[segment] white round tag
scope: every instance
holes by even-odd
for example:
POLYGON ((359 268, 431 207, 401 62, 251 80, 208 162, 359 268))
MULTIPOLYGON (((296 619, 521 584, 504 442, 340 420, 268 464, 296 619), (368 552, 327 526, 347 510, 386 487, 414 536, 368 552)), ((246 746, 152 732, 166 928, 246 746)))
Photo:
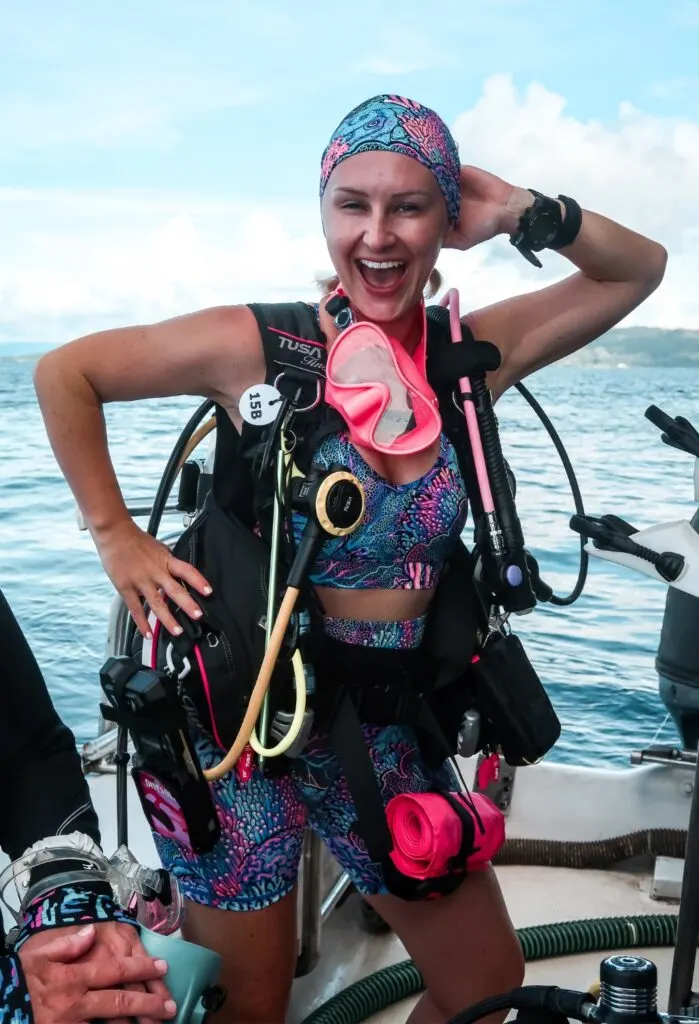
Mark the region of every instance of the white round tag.
POLYGON ((282 396, 280 392, 273 386, 268 384, 260 384, 249 388, 240 396, 239 409, 242 419, 251 425, 264 426, 271 424, 277 417, 282 396))

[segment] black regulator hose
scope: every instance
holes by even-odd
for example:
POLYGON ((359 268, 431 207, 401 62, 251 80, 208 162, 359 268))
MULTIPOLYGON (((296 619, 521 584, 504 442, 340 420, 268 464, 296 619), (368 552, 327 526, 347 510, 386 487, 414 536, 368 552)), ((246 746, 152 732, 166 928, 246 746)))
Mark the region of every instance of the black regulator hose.
MULTIPOLYGON (((180 461, 194 432, 208 413, 214 409, 215 403, 211 400, 205 400, 194 412, 182 430, 171 452, 160 480, 153 503, 146 530, 151 536, 156 537, 159 529, 165 507, 177 475, 180 461)), ((126 633, 126 639, 125 650, 131 650, 136 632, 136 626, 133 618, 129 617, 126 633)))
POLYGON ((150 535, 156 537, 164 510, 178 471, 180 460, 192 435, 205 416, 214 408, 215 404, 212 400, 205 400, 194 412, 183 429, 170 455, 157 490, 147 527, 147 531, 150 535))
POLYGON ((446 1024, 474 1024, 490 1014, 504 1010, 514 1009, 522 1013, 522 1018, 540 1022, 573 1020, 582 1021, 589 1018, 589 1012, 596 1002, 595 998, 589 993, 566 989, 553 985, 532 985, 521 987, 498 996, 491 997, 473 1005, 449 1020, 446 1024))
MULTIPOLYGON (((166 464, 154 500, 146 530, 153 538, 157 535, 164 510, 178 471, 180 461, 193 434, 199 424, 216 404, 211 400, 205 400, 192 415, 181 432, 166 464)), ((117 752, 115 760, 117 771, 117 831, 119 844, 128 845, 127 785, 128 735, 125 728, 119 724, 117 728, 117 752)), ((125 651, 132 651, 136 633, 136 625, 133 617, 129 616, 125 632, 125 651)))
MULTIPOLYGON (((558 453, 568 480, 574 502, 576 513, 581 516, 585 516, 582 496, 574 470, 562 441, 551 421, 541 406, 532 394, 520 381, 514 385, 534 411, 542 423, 553 443, 558 453)), ((580 533, 580 562, 577 580, 571 593, 564 597, 559 597, 552 592, 547 602, 557 606, 568 606, 573 604, 582 594, 587 577, 589 562, 589 555, 585 549, 586 537, 580 533)))

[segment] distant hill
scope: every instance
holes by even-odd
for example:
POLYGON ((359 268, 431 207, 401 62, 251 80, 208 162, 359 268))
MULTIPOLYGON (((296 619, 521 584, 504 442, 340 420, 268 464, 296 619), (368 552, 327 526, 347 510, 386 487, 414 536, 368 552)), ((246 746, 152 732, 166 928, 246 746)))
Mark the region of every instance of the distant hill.
POLYGON ((7 357, 15 358, 19 357, 32 358, 37 357, 55 346, 48 345, 34 344, 30 342, 7 342, 0 340, 0 358, 7 357))
MULTIPOLYGON (((585 367, 616 367, 620 365, 646 367, 699 368, 699 330, 678 329, 674 330, 641 327, 615 328, 564 361, 561 365, 585 367)), ((28 341, 4 341, 0 330, 0 357, 19 357, 34 358, 53 347, 49 344, 41 344, 28 341)))
POLYGON ((564 361, 567 365, 586 366, 615 367, 619 365, 646 367, 699 368, 699 331, 680 329, 673 330, 639 327, 615 328, 564 361))

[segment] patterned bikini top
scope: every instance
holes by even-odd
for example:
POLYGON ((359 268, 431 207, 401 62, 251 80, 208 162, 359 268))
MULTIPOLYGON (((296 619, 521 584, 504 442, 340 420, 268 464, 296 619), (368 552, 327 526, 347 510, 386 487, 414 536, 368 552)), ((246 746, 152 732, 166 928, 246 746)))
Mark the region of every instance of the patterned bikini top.
MULTIPOLYGON (((345 432, 324 437, 315 453, 314 461, 326 468, 335 463, 345 467, 357 477, 365 489, 366 505, 364 520, 355 532, 345 537, 328 539, 322 547, 308 579, 316 586, 349 589, 392 589, 419 590, 435 588, 455 542, 463 530, 467 519, 467 495, 453 447, 443 433, 436 463, 423 477, 408 484, 394 484, 379 475, 353 446, 345 432)), ((298 544, 307 518, 299 513, 293 513, 295 539, 298 544)))

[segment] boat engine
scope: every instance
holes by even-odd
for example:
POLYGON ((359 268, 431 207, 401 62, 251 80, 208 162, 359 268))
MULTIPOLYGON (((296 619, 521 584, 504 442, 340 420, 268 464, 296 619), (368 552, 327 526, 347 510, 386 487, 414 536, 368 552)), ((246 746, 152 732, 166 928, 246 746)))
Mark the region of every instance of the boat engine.
MULTIPOLYGON (((659 692, 663 703, 671 716, 680 735, 682 748, 686 750, 696 750, 699 744, 699 598, 669 586, 667 593, 664 615, 659 645, 655 663, 659 678, 659 692)), ((690 522, 693 528, 699 535, 699 508, 690 522)))

